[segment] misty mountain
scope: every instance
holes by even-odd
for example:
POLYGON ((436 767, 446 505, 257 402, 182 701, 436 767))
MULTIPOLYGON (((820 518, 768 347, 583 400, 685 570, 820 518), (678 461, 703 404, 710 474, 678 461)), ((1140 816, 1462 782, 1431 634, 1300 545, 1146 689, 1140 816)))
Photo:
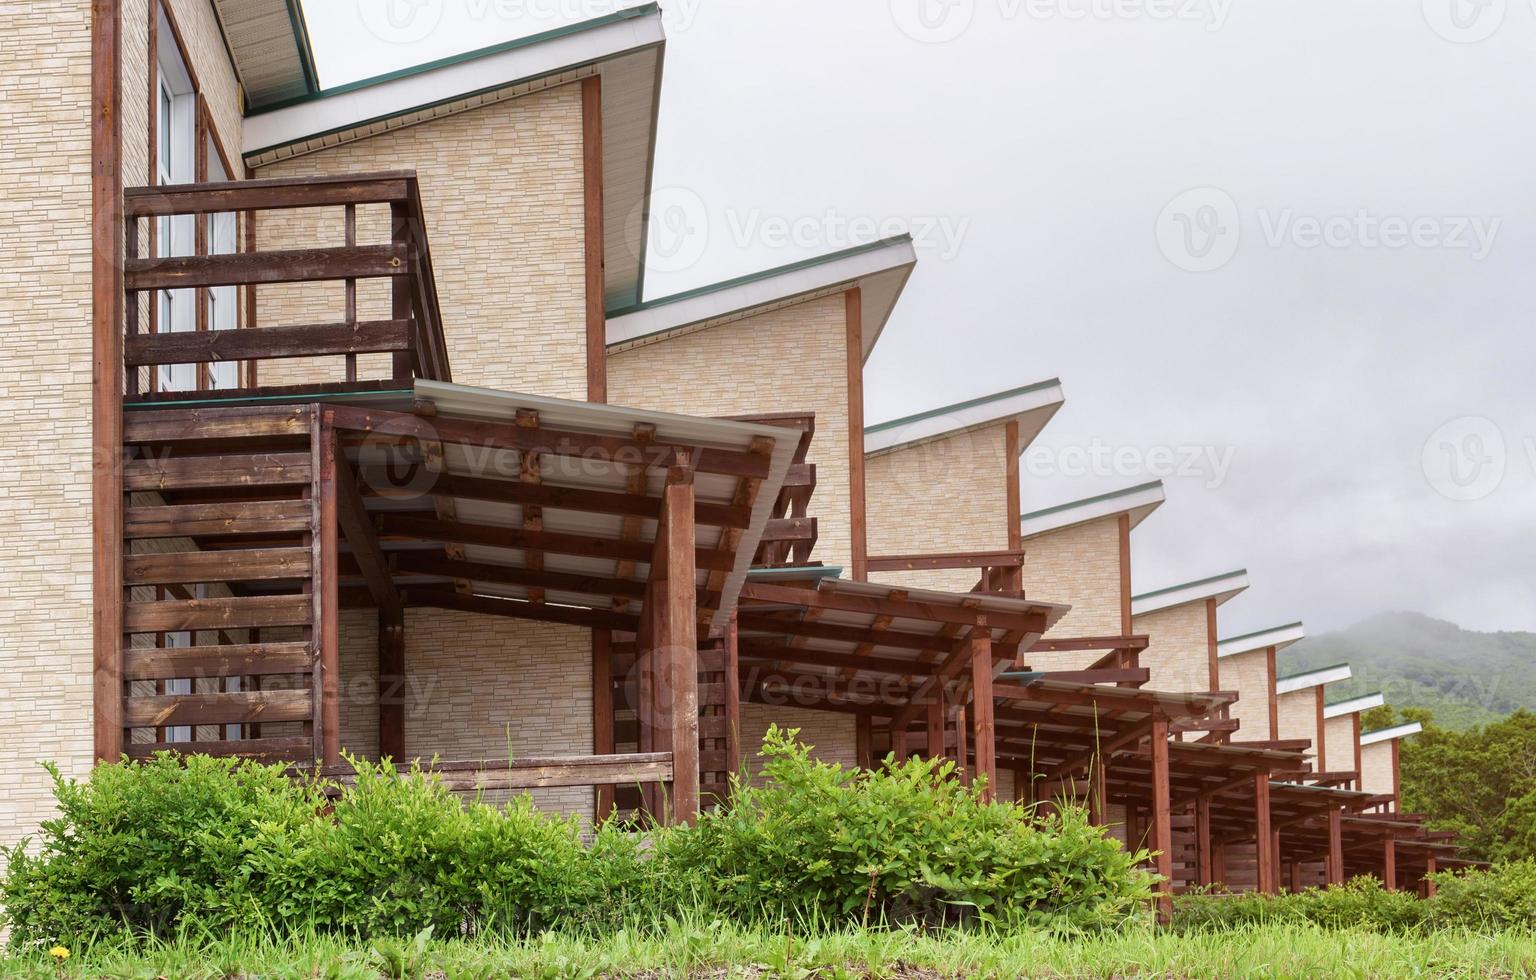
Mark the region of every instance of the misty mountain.
POLYGON ((1461 729, 1494 721, 1522 707, 1536 711, 1536 633, 1520 632, 1481 633, 1462 629, 1454 624, 1416 613, 1401 612, 1380 614, 1349 628, 1308 638, 1280 654, 1278 669, 1281 676, 1341 662, 1349 662, 1355 675, 1350 681, 1328 686, 1329 702, 1380 690, 1394 707, 1420 707, 1432 710, 1438 723, 1450 728, 1461 729))

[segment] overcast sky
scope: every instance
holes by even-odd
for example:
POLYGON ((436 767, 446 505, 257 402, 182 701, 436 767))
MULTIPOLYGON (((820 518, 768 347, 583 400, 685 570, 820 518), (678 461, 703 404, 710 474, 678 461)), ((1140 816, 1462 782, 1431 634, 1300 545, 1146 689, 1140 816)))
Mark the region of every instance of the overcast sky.
MULTIPOLYGON (((1024 508, 1034 509, 1165 475, 1169 501, 1135 532, 1137 592, 1246 566, 1253 588, 1223 609, 1226 634, 1304 619, 1315 634, 1390 609, 1418 610, 1476 629, 1536 629, 1536 146, 1536 0, 1110 0, 677 0, 665 5, 668 41, 655 180, 660 214, 646 291, 650 298, 911 229, 921 261, 868 367, 868 416, 872 422, 1051 377, 1062 378, 1068 403, 1025 459, 1024 508)), ((601 0, 391 0, 328 0, 305 4, 323 83, 330 85, 543 30, 623 5, 601 0)))

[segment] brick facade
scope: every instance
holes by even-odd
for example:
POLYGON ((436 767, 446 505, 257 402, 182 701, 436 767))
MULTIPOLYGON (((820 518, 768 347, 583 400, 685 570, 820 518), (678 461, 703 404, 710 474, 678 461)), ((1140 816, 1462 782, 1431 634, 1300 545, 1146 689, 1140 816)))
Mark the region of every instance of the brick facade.
POLYGON ((1206 602, 1200 600, 1133 617, 1131 634, 1149 636, 1149 646, 1141 654, 1140 665, 1151 670, 1150 689, 1165 691, 1205 691, 1217 689, 1215 679, 1211 677, 1209 654, 1209 631, 1206 602))
POLYGON ((1318 724, 1317 702, 1318 692, 1314 687, 1279 695, 1276 703, 1279 722, 1279 734, 1281 739, 1305 739, 1313 743, 1310 751, 1315 752, 1317 748, 1318 724))
POLYGON ((1233 734, 1232 741, 1264 741, 1270 738, 1269 698, 1270 682, 1265 650, 1257 650, 1222 658, 1218 663, 1221 690, 1238 692, 1239 700, 1231 706, 1231 715, 1240 722, 1239 730, 1233 734))
POLYGON ((1361 789, 1366 792, 1376 794, 1386 794, 1396 792, 1396 775, 1393 764, 1393 741, 1387 740, 1366 745, 1361 748, 1361 789))

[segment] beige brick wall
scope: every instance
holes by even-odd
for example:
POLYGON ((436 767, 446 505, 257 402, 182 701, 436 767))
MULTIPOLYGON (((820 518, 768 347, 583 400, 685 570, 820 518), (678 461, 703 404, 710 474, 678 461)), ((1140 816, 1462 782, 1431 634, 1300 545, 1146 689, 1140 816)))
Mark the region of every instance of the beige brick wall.
POLYGON ((1262 741, 1270 739, 1268 696, 1270 682, 1265 651, 1258 650, 1220 659, 1218 663, 1220 679, 1220 690, 1238 692, 1239 700, 1231 706, 1231 715, 1240 721, 1240 728, 1233 736, 1233 741, 1262 741))
POLYGON ((1209 633, 1205 602, 1193 602, 1133 617, 1131 633, 1138 635, 1148 635, 1150 645, 1141 654, 1140 665, 1151 670, 1150 688, 1165 691, 1206 691, 1216 689, 1209 666, 1209 633))
MULTIPOLYGON (((1118 517, 1109 517, 1023 539, 1026 558, 1023 573, 1025 593, 1034 599, 1071 604, 1072 608, 1050 631, 1051 638, 1122 635, 1122 589, 1118 517)), ((1026 655, 1032 668, 1061 670, 1084 669, 1103 655, 1102 651, 1026 655)))
MULTIPOLYGON (((724 325, 612 354, 608 358, 609 400, 619 405, 708 416, 762 413, 815 412, 817 429, 806 460, 817 466, 817 487, 808 512, 818 518, 819 539, 812 557, 830 566, 848 567, 851 561, 847 367, 845 299, 840 295, 813 300, 724 325)), ((851 715, 775 706, 742 705, 742 746, 749 759, 755 757, 768 723, 803 728, 819 757, 852 763, 854 756, 854 723, 851 715)))
MULTIPOLYGON (((566 398, 586 398, 585 310, 581 86, 570 84, 273 164, 258 171, 259 178, 414 169, 418 172, 453 378, 459 383, 566 398)), ((336 321, 343 310, 341 284, 261 289, 257 311, 261 325, 336 321)), ((258 222, 258 247, 344 243, 343 218, 338 209, 263 215, 258 222)), ((291 384, 343 378, 341 358, 262 365, 262 384, 291 384)), ((388 211, 374 207, 359 213, 359 242, 373 244, 388 241, 388 211)), ((365 318, 388 315, 387 285, 374 281, 359 288, 359 310, 365 318)), ((385 357, 364 358, 360 376, 387 377, 385 357)))
POLYGON ((0 709, 0 845, 11 845, 53 812, 48 780, 37 761, 55 759, 68 775, 84 776, 92 757, 91 512, 91 411, 90 4, 84 0, 40 0, 5 6, 5 29, 0 34, 0 205, 7 216, 0 237, 0 334, 6 342, 6 369, 0 373, 0 418, 10 436, 0 447, 0 534, 11 557, 0 597, 0 658, 5 670, 0 709))
POLYGON ((1325 746, 1326 756, 1324 770, 1335 772, 1354 770, 1356 764, 1355 753, 1354 715, 1346 715, 1325 720, 1325 746))
POLYGON ((1389 794, 1394 792, 1394 774, 1392 760, 1392 741, 1382 741, 1363 746, 1361 763, 1362 773, 1362 790, 1374 794, 1389 794))
POLYGON ((1280 695, 1277 700, 1277 716, 1279 720, 1279 735, 1282 740, 1306 739, 1312 742, 1311 752, 1317 752, 1317 691, 1311 688, 1280 695))
MULTIPOLYGON (((874 457, 866 462, 867 535, 869 552, 873 555, 999 550, 1009 547, 1009 511, 1007 489, 1006 424, 999 424, 874 457)), ((918 572, 872 574, 873 581, 957 592, 969 592, 980 576, 976 570, 942 570, 918 572)))
MULTIPOLYGON (((510 757, 588 755, 592 753, 591 640, 586 629, 448 611, 409 609, 406 621, 406 750, 409 758, 499 762, 510 757)), ((363 757, 378 758, 377 619, 372 610, 345 612, 341 632, 342 748, 363 757)), ((591 817, 594 793, 587 787, 536 790, 534 800, 545 809, 591 817)))

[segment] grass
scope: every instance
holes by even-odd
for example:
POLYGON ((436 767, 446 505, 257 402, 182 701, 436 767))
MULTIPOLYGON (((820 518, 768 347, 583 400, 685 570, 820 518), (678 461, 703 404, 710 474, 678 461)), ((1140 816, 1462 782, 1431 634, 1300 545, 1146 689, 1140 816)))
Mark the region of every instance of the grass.
POLYGON ((853 930, 810 938, 716 922, 679 923, 648 933, 623 931, 595 938, 549 935, 523 942, 418 940, 351 944, 324 937, 282 942, 224 937, 78 951, 59 967, 46 953, 0 960, 0 977, 245 978, 338 978, 416 977, 440 980, 501 977, 568 978, 614 977, 826 978, 1047 977, 1511 977, 1536 975, 1536 934, 1440 933, 1403 937, 1305 927, 1264 927, 1182 935, 1136 927, 1098 936, 943 934, 853 930))

